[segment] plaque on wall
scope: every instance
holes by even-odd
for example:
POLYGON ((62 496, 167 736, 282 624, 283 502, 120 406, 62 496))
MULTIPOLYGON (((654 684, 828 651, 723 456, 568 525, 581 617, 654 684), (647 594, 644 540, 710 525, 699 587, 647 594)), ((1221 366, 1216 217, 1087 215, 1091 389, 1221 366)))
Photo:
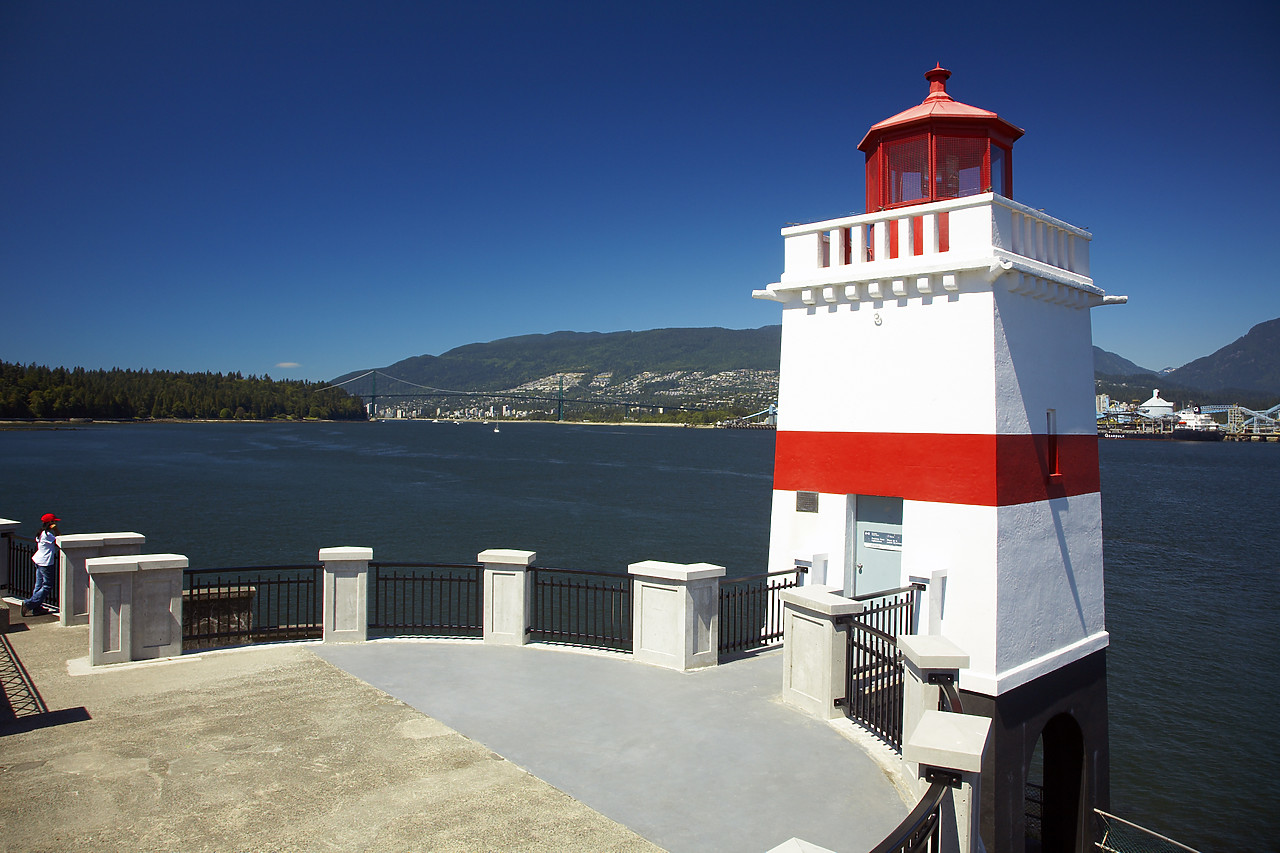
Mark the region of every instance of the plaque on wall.
POLYGON ((863 546, 870 548, 883 550, 902 551, 902 533, 874 530, 863 530, 863 546))

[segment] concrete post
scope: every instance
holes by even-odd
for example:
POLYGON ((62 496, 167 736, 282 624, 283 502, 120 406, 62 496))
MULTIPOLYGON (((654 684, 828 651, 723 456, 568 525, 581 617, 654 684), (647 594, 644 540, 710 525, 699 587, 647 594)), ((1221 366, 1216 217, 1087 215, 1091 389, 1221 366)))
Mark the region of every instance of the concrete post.
POLYGON ((986 717, 929 710, 920 719, 911 738, 904 742, 902 758, 919 766, 919 774, 923 779, 936 778, 939 771, 953 778, 951 795, 943 800, 940 832, 942 853, 978 853, 984 849, 979 836, 980 822, 980 788, 981 768, 989 739, 991 720, 986 717))
POLYGON ((845 697, 848 642, 846 632, 837 621, 862 611, 863 604, 835 594, 835 588, 827 586, 808 586, 797 589, 783 591, 780 596, 784 605, 783 683, 782 696, 784 701, 821 719, 834 719, 842 713, 836 706, 836 700, 845 697))
POLYGON ((57 544, 60 551, 58 580, 59 588, 59 622, 63 626, 88 624, 89 619, 89 576, 85 566, 86 560, 99 557, 140 555, 146 536, 133 532, 112 533, 69 534, 58 536, 57 544))
POLYGON ((483 638, 485 643, 505 645, 522 645, 526 643, 527 629, 531 623, 532 594, 531 585, 532 580, 527 570, 536 557, 536 552, 510 549, 490 549, 480 553, 476 561, 484 565, 483 608, 483 638))
POLYGON ((319 549, 319 559, 323 564, 323 643, 366 642, 368 630, 368 567, 373 555, 372 547, 331 547, 319 549))
MULTIPOLYGON (((951 684, 958 686, 959 670, 969 666, 969 656, 944 637, 933 635, 903 635, 898 637, 898 649, 903 653, 905 661, 903 707, 903 741, 908 741, 926 712, 939 710, 940 684, 943 679, 949 679, 951 684)), ((920 782, 919 794, 928 788, 927 783, 920 782)), ((918 777, 917 767, 909 766, 910 773, 918 777)))
POLYGON ((9 560, 10 550, 10 538, 21 526, 20 522, 8 519, 0 519, 0 588, 9 588, 10 572, 9 560))
POLYGON ((95 665, 178 656, 182 650, 182 609, 183 571, 188 565, 187 557, 174 554, 128 555, 89 558, 85 564, 90 580, 89 615, 90 638, 89 663, 95 665))
MULTIPOLYGON (((0 519, 0 589, 8 590, 10 575, 9 559, 10 555, 10 537, 20 528, 20 522, 7 519, 0 519)), ((8 632, 10 615, 8 607, 0 605, 0 633, 8 632)))
POLYGON ((719 579, 727 573, 724 567, 703 563, 685 565, 651 560, 632 564, 627 569, 634 579, 632 612, 634 658, 638 661, 668 668, 684 671, 718 665, 719 615, 719 579))
POLYGON ((812 554, 811 559, 802 559, 798 558, 794 560, 795 566, 805 568, 799 578, 799 585, 804 586, 827 586, 838 588, 843 584, 842 579, 829 578, 830 562, 828 553, 812 554))

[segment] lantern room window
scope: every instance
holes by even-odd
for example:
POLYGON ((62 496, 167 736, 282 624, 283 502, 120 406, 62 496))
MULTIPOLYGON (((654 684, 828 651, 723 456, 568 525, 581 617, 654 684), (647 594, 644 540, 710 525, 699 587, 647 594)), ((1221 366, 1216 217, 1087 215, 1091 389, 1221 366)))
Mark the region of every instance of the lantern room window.
POLYGON ((988 137, 935 135, 927 133, 883 141, 877 155, 868 162, 868 200, 870 209, 882 209, 934 201, 961 198, 987 192, 1007 195, 1009 152, 988 137))
POLYGON ((1008 151, 1002 146, 993 143, 990 148, 990 183, 991 191, 1002 196, 1009 197, 1008 182, 1006 178, 1006 164, 1009 160, 1008 151))
POLYGON ((938 137, 936 142, 935 200, 965 197, 987 191, 989 186, 988 145, 988 138, 938 137))
POLYGON ((928 198, 929 151, 928 137, 924 134, 886 144, 886 161, 888 172, 888 185, 891 204, 918 202, 928 198))

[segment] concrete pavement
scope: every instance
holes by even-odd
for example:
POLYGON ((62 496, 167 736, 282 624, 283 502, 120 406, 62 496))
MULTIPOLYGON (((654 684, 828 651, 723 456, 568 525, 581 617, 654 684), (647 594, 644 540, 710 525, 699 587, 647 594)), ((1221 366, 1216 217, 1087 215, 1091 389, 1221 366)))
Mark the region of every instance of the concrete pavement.
POLYGON ((809 718, 778 702, 781 655, 775 652, 692 674, 638 664, 624 656, 534 647, 402 641, 344 645, 279 645, 186 656, 177 661, 87 669, 87 629, 37 623, 17 626, 2 638, 0 672, 9 704, 0 706, 0 851, 673 851, 765 851, 793 836, 845 853, 869 850, 909 811, 888 775, 838 728, 809 718))
POLYGON ((475 742, 321 660, 306 646, 267 646, 71 676, 66 661, 87 655, 87 627, 65 628, 49 623, 16 627, 0 639, 0 676, 10 703, 0 706, 0 851, 193 851, 583 851, 654 851, 658 848, 475 742))
POLYGON ((672 853, 766 851, 794 836, 841 853, 862 853, 879 843, 909 811, 890 779, 865 751, 830 724, 811 718, 780 702, 783 657, 778 650, 687 674, 637 663, 627 656, 547 647, 397 641, 315 647, 323 658, 461 732, 672 853))

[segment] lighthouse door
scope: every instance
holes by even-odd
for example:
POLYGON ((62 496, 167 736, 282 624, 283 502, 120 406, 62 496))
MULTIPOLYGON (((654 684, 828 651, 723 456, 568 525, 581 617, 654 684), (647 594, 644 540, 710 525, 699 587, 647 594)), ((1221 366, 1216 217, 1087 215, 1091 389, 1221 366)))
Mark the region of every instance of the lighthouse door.
POLYGON ((860 595, 899 588, 901 584, 902 520, 903 504, 901 498, 859 495, 850 503, 854 513, 852 528, 853 535, 852 560, 852 595, 860 595))

